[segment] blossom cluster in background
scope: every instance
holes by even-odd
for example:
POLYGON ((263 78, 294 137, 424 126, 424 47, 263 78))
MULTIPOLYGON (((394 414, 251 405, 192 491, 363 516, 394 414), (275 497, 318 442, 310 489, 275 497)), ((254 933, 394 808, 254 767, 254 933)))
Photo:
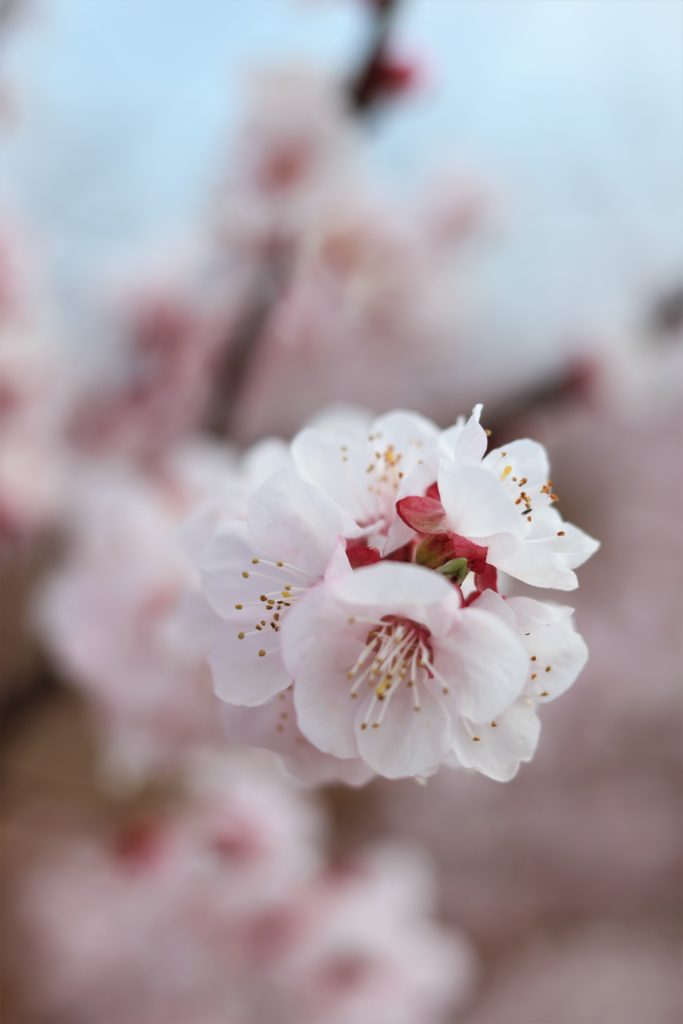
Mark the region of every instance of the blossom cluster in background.
POLYGON ((13 955, 27 979, 27 1010, 65 1023, 79 1018, 103 1024, 112 1020, 183 1024, 190 1020, 223 1022, 306 1021, 354 1024, 380 1019, 402 1022, 441 1020, 467 997, 475 974, 475 960, 466 940, 432 921, 433 881, 428 867, 415 851, 388 844, 364 850, 352 859, 332 863, 325 854, 322 816, 315 804, 256 763, 214 760, 195 763, 192 783, 181 807, 132 822, 111 835, 64 834, 48 853, 29 853, 31 864, 12 900, 15 934, 13 955), (42 985, 34 990, 30 980, 36 970, 42 985))

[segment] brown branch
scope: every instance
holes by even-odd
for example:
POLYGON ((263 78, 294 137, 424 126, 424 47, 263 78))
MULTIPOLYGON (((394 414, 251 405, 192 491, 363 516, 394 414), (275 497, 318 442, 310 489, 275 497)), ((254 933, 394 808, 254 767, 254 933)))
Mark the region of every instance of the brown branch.
MULTIPOLYGON (((232 433, 237 402, 246 387, 259 347, 266 333, 273 309, 288 284, 290 268, 288 247, 276 243, 257 272, 241 316, 226 341, 220 361, 216 369, 206 420, 207 431, 218 436, 232 433)), ((352 112, 360 119, 373 112, 384 97, 382 70, 386 58, 391 28, 401 0, 369 0, 373 16, 369 44, 356 72, 345 87, 346 98, 352 112)))
POLYGON ((372 0, 374 15, 372 31, 367 50, 355 74, 350 81, 347 88, 349 105, 352 111, 359 116, 370 113, 383 98, 383 83, 382 72, 387 56, 388 44, 391 31, 401 0, 372 0))

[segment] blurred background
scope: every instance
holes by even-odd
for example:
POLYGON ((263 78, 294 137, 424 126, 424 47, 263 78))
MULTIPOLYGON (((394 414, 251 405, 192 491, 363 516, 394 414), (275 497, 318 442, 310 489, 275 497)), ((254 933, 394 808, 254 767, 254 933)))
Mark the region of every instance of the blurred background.
POLYGON ((681 1024, 682 819, 681 808, 683 545, 680 532, 683 350, 683 4, 677 0, 140 0, 0 0, 0 877, 3 911, 0 1006, 7 1024, 681 1024), (510 784, 447 771, 428 781, 302 788, 269 756, 225 739, 197 637, 183 635, 179 606, 193 578, 179 538, 185 521, 207 501, 225 502, 243 451, 266 438, 287 438, 329 403, 419 410, 444 427, 481 400, 496 443, 531 435, 547 444, 564 514, 603 542, 572 601, 592 655, 575 688, 545 712, 540 751, 510 784))

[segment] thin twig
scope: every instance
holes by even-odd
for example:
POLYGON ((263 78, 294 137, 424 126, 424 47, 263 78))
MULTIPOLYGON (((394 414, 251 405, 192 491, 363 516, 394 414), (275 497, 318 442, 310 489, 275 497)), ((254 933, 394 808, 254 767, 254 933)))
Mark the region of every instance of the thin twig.
MULTIPOLYGON (((287 286, 291 270, 289 247, 276 243, 258 269, 241 316, 223 347, 222 358, 216 368, 206 421, 208 432, 220 436, 232 433, 237 403, 247 385, 274 308, 287 286)), ((373 14, 371 34, 367 50, 356 72, 350 79, 345 89, 348 103, 355 116, 361 119, 374 111, 384 95, 382 88, 382 66, 386 58, 390 32, 401 0, 370 0, 373 14)))
POLYGON ((351 109, 358 116, 370 113, 382 99, 382 70, 386 60, 389 38, 399 6, 400 0, 373 0, 372 6, 375 13, 372 31, 367 50, 356 73, 348 84, 348 98, 351 109))

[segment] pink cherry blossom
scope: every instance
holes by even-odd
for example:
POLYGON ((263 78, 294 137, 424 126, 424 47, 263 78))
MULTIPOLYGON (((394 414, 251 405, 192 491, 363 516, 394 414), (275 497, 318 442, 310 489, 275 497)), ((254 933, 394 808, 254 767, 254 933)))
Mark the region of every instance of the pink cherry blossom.
POLYGON ((189 748, 219 735, 210 678, 204 659, 205 635, 187 623, 185 604, 195 585, 195 570, 182 542, 181 526, 197 504, 210 497, 238 504, 241 480, 230 458, 200 443, 175 451, 159 474, 147 476, 118 467, 83 470, 70 515, 71 536, 63 561, 47 580, 37 602, 37 621, 43 637, 69 681, 90 698, 105 736, 105 750, 116 773, 142 773, 175 761, 189 748))

